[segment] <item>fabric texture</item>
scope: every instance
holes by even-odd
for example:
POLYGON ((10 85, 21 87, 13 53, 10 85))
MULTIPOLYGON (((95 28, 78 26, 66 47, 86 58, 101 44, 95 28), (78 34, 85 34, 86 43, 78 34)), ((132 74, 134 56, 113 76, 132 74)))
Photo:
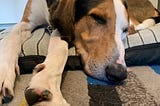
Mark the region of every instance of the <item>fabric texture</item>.
POLYGON ((128 35, 127 38, 125 45, 126 50, 128 48, 129 48, 137 46, 140 46, 148 44, 159 43, 160 41, 160 29, 159 31, 160 27, 160 23, 158 24, 156 24, 156 25, 143 30, 141 30, 134 34, 128 35))
MULTIPOLYGON (((100 81, 85 75, 82 70, 81 67, 80 59, 73 56, 77 56, 76 51, 75 53, 75 48, 71 48, 68 55, 72 57, 68 64, 73 67, 66 68, 67 72, 66 70, 63 74, 62 88, 62 92, 66 100, 73 106, 160 106, 160 85, 159 83, 160 77, 159 73, 160 67, 159 65, 153 66, 144 66, 130 67, 131 72, 128 73, 128 77, 122 84, 114 85, 115 84, 100 81), (75 66, 73 66, 75 58, 78 61, 75 66), (80 70, 76 70, 72 71, 69 69, 77 69, 80 68, 80 70)), ((36 64, 40 63, 44 60, 47 53, 48 43, 50 37, 47 31, 43 28, 40 28, 33 32, 33 36, 26 40, 22 46, 22 49, 19 60, 19 64, 22 70, 28 70, 20 72, 22 75, 17 79, 15 89, 15 96, 12 102, 7 106, 20 106, 24 99, 24 90, 28 84, 32 76, 31 74, 32 70, 36 64)), ((149 52, 143 50, 146 48, 154 52, 149 53, 152 58, 155 51, 150 48, 157 48, 159 51, 159 31, 157 27, 153 35, 150 31, 151 36, 152 36, 149 42, 146 38, 142 40, 141 38, 148 36, 147 31, 145 36, 139 38, 141 40, 133 40, 134 35, 130 35, 128 39, 129 44, 126 48, 128 59, 134 62, 137 63, 137 59, 134 58, 137 55, 139 60, 144 54, 149 52), (138 54, 134 54, 139 52, 142 51, 142 52, 138 54), (138 41, 137 45, 136 41, 138 41), (147 45, 148 47, 144 47, 147 45)), ((0 36, 2 40, 6 36, 9 31, 2 31, 0 36)), ((146 61, 149 57, 146 55, 147 59, 143 57, 142 61, 146 61)), ((155 26, 156 28, 159 24, 155 26)), ((141 62, 140 60, 138 66, 141 62)), ((159 52, 158 50, 157 56, 159 52)), ((140 36, 136 35, 134 36, 140 36)))
MULTIPOLYGON (((131 67, 130 70, 133 71, 128 73, 128 77, 123 84, 117 85, 104 85, 100 83, 90 83, 87 79, 88 75, 87 77, 81 70, 73 71, 68 71, 64 72, 63 77, 62 85, 61 90, 62 88, 62 93, 67 101, 72 105, 70 106, 159 106, 160 104, 160 99, 159 101, 160 95, 160 84, 159 79, 160 81, 160 75, 154 71, 151 65, 151 67, 147 66, 142 66, 140 67, 131 67)), ((15 93, 15 97, 11 103, 7 105, 9 106, 20 106, 22 102, 24 99, 24 90, 27 85, 29 82, 32 75, 30 74, 24 74, 26 75, 21 75, 19 79, 16 82, 15 93)), ((156 67, 160 68, 160 65, 156 67)))
POLYGON ((133 66, 150 65, 159 65, 160 63, 160 45, 160 23, 158 24, 156 24, 156 25, 143 30, 141 30, 134 34, 128 35, 127 38, 125 45, 125 58, 127 66, 133 66))

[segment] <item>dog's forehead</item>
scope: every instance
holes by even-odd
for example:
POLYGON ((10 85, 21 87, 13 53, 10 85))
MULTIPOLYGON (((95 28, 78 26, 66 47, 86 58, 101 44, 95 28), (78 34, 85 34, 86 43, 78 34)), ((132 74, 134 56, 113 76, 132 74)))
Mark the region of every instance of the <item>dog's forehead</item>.
MULTIPOLYGON (((96 8, 98 9, 100 7, 100 11, 101 10, 103 11, 104 10, 108 8, 109 7, 113 6, 114 3, 113 0, 77 0, 75 4, 75 21, 77 21, 83 17, 84 16, 88 14, 89 12, 90 14, 90 11, 96 8), (104 5, 102 6, 100 6, 102 3, 104 5), (103 10, 102 9, 103 6, 103 9, 103 10)), ((114 12, 113 10, 112 12, 114 12)))

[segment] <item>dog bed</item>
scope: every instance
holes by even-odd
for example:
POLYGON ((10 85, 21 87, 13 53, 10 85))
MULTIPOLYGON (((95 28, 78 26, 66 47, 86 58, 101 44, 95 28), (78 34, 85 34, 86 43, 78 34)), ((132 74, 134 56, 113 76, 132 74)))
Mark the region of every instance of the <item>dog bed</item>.
MULTIPOLYGON (((156 106, 160 105, 160 82, 159 84, 160 76, 160 66, 155 59, 153 63, 147 60, 154 56, 155 51, 150 53, 144 54, 147 52, 146 49, 142 49, 141 47, 149 46, 147 50, 153 51, 154 45, 159 45, 155 48, 159 49, 160 34, 158 28, 160 28, 160 24, 144 30, 140 31, 134 35, 129 35, 127 39, 126 46, 126 57, 127 65, 132 66, 128 68, 132 71, 128 73, 128 77, 123 84, 117 85, 100 81, 85 75, 81 69, 80 63, 75 63, 78 64, 74 67, 68 68, 68 70, 64 72, 63 76, 62 87, 62 92, 66 100, 73 106, 122 106, 120 105, 126 106, 130 105, 133 106, 137 106, 141 105, 146 106, 156 106), (139 36, 140 40, 139 40, 134 36, 139 36), (146 65, 147 66, 138 66, 140 65, 146 65), (131 55, 128 53, 134 53, 131 55), (132 67, 136 65, 138 67, 132 67), (74 68, 76 70, 70 70, 74 68), (149 37, 148 39, 145 37, 149 37), (139 57, 135 56, 139 55, 139 57)), ((26 40, 22 46, 22 48, 19 60, 19 64, 21 67, 21 76, 17 79, 15 89, 15 96, 12 102, 7 106, 21 106, 24 99, 24 90, 30 80, 31 76, 32 68, 37 64, 42 62, 47 54, 47 50, 49 38, 49 34, 45 28, 39 28, 32 32, 33 36, 26 40)), ((69 50, 69 56, 77 56, 74 47, 69 50)), ((9 31, 7 31, 3 31, 0 36, 2 40, 4 36, 6 36, 9 31)), ((160 54, 158 55, 154 59, 160 58, 160 54)), ((70 63, 71 65, 74 63, 70 63)))

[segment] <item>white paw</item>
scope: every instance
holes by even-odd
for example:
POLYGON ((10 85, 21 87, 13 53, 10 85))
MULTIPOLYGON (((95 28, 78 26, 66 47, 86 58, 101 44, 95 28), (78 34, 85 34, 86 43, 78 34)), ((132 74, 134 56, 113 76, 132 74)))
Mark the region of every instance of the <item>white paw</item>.
MULTIPOLYGON (((25 97, 28 104, 34 106, 70 106, 63 97, 60 90, 60 86, 61 78, 60 78, 53 76, 53 74, 49 72, 49 74, 45 68, 46 66, 43 64, 38 64, 33 71, 33 76, 30 82, 28 87, 26 88, 25 93, 25 97)), ((62 75, 58 76, 61 77, 61 76, 62 75)))
POLYGON ((155 21, 152 19, 147 19, 145 20, 140 24, 136 26, 135 25, 135 30, 143 30, 144 29, 152 26, 155 25, 155 21))
POLYGON ((135 29, 136 31, 141 30, 146 28, 146 26, 142 24, 140 24, 136 26, 135 29))
MULTIPOLYGON (((38 64, 33 71, 33 76, 30 82, 28 87, 26 88, 25 93, 26 100, 29 105, 46 106, 69 106, 69 105, 63 97, 60 89, 61 83, 62 74, 67 60, 68 54, 68 45, 65 41, 61 40, 59 36, 53 36, 52 34, 52 38, 51 36, 48 49, 48 55, 47 55, 45 60, 42 64, 38 64)), ((54 34, 56 33, 51 33, 54 34)))
POLYGON ((5 38, 0 41, 0 103, 5 102, 3 103, 7 103, 11 101, 14 95, 14 91, 13 91, 15 79, 16 77, 16 73, 20 74, 19 73, 18 59, 18 55, 19 55, 21 49, 21 45, 26 38, 31 35, 30 32, 29 28, 29 24, 22 22, 13 27, 13 28, 5 38))
POLYGON ((20 68, 13 67, 9 65, 11 64, 0 64, 0 104, 4 103, 8 103, 13 99, 14 95, 14 91, 13 91, 15 79, 16 77, 16 72, 20 71, 18 69, 20 68))

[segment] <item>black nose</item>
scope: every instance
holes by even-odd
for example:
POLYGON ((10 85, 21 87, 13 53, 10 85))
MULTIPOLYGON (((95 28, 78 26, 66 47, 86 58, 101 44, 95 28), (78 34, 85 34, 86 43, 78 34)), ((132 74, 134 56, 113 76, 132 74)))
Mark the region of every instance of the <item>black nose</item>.
POLYGON ((126 67, 122 66, 124 65, 118 64, 116 62, 116 64, 108 66, 105 71, 106 71, 106 77, 107 77, 109 81, 116 82, 120 82, 127 78, 127 74, 126 67))

